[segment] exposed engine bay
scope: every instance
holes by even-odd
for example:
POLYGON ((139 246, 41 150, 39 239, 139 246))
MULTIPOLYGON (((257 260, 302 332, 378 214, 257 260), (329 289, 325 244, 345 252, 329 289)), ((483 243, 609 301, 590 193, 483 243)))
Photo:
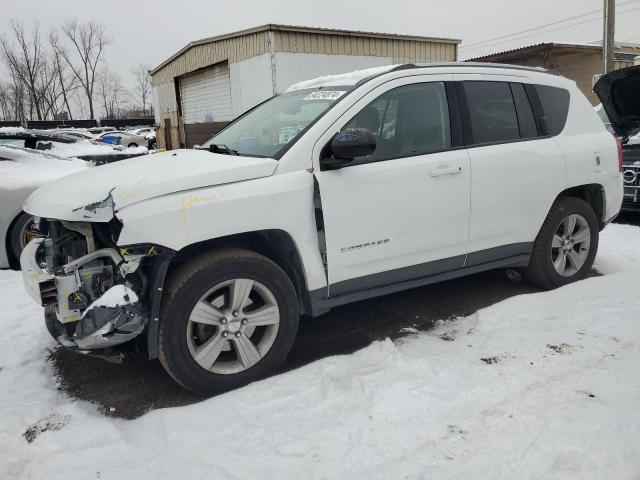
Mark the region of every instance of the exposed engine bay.
POLYGON ((23 254, 30 273, 25 277, 25 284, 32 297, 45 307, 45 318, 49 331, 60 344, 66 347, 86 352, 98 349, 109 349, 129 341, 141 334, 149 324, 152 303, 150 298, 149 279, 159 258, 166 257, 170 250, 154 245, 117 246, 116 242, 122 226, 116 218, 107 223, 79 222, 37 219, 36 227, 42 237, 30 243, 23 254))

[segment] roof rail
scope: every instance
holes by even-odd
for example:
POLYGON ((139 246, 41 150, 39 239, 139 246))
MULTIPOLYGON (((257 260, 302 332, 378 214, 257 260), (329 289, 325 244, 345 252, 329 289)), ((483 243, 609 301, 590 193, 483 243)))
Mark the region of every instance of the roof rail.
POLYGON ((472 67, 495 68, 530 71, 540 73, 544 73, 557 76, 562 76, 559 72, 555 70, 538 67, 484 62, 435 62, 431 63, 418 64, 410 63, 397 65, 389 70, 381 73, 364 78, 357 82, 354 86, 354 89, 369 81, 380 76, 393 72, 412 69, 454 67, 472 67))
POLYGON ((407 64, 399 65, 390 71, 395 71, 414 68, 426 68, 449 67, 471 67, 494 68, 511 69, 516 70, 531 71, 541 73, 545 73, 558 76, 561 76, 558 71, 541 67, 537 67, 518 65, 497 63, 485 62, 435 62, 431 63, 407 64))

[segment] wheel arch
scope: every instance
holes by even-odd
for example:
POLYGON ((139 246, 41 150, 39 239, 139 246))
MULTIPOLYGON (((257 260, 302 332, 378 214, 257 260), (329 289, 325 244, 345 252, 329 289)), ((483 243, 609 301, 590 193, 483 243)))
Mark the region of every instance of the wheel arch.
POLYGON ((597 217, 600 230, 602 230, 605 226, 606 200, 606 193, 604 187, 600 184, 594 183, 592 184, 587 184, 570 187, 561 192, 556 198, 556 200, 563 197, 573 197, 580 198, 587 202, 593 209, 597 217))
POLYGON ((307 284, 302 261, 300 253, 292 236, 286 231, 279 229, 268 229, 229 235, 192 244, 185 247, 178 251, 171 261, 167 274, 167 278, 184 262, 203 252, 226 248, 243 248, 265 256, 282 268, 291 280, 297 293, 301 313, 310 312, 310 305, 307 284))

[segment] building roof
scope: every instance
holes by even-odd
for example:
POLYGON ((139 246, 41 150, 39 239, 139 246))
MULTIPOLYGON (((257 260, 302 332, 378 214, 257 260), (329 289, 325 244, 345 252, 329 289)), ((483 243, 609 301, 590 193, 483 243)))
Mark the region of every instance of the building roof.
POLYGON ((266 24, 261 26, 251 28, 221 35, 205 38, 191 42, 150 71, 150 74, 153 74, 190 49, 196 46, 266 31, 278 31, 321 34, 360 37, 400 40, 427 41, 441 43, 453 43, 457 44, 461 43, 461 39, 394 34, 386 33, 346 30, 325 28, 287 25, 277 24, 266 24))
MULTIPOLYGON (((602 45, 598 43, 576 43, 554 42, 543 42, 513 49, 506 50, 468 59, 469 62, 480 61, 504 61, 513 58, 519 58, 526 56, 537 54, 553 49, 561 48, 564 53, 579 53, 585 50, 602 50, 602 45)), ((616 48, 636 48, 640 50, 640 44, 636 44, 616 42, 616 48)))

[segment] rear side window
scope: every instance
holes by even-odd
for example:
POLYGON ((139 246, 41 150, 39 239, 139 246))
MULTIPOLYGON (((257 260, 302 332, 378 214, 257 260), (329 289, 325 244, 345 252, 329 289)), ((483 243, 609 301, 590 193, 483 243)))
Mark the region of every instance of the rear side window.
POLYGON ((543 112, 542 111, 541 123, 544 130, 544 134, 552 136, 558 135, 564 128, 567 119, 570 97, 569 92, 564 89, 555 87, 540 85, 536 85, 536 89, 539 97, 543 112))
POLYGON ((503 82, 479 81, 464 81, 463 86, 468 108, 472 140, 472 144, 497 143, 520 139, 520 135, 517 114, 509 83, 503 82))
POLYGON ((523 85, 518 83, 511 83, 511 87, 518 118, 521 138, 534 138, 539 136, 534 115, 528 98, 523 85))

